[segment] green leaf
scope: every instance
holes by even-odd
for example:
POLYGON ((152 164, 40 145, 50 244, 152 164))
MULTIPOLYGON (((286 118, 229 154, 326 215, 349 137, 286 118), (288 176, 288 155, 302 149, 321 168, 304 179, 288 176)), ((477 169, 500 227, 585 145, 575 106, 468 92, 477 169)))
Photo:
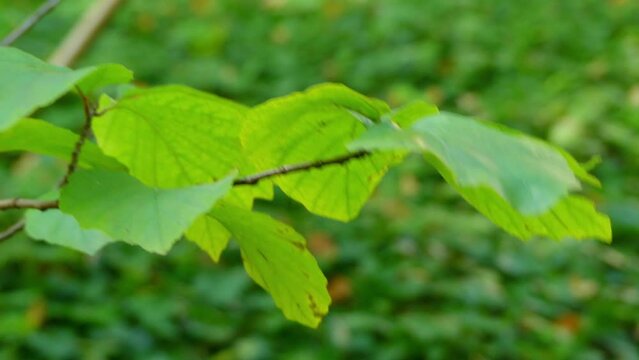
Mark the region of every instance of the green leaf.
MULTIPOLYGON (((183 86, 164 86, 146 90, 134 89, 118 102, 106 97, 101 98, 101 106, 106 112, 103 116, 94 118, 93 127, 97 139, 102 149, 125 164, 133 175, 147 185, 154 187, 169 188, 206 183, 225 175, 231 170, 238 169, 241 175, 255 172, 253 165, 245 157, 238 137, 247 110, 243 105, 183 86)), ((234 189, 228 195, 229 201, 251 207, 255 197, 270 199, 273 195, 272 183, 265 181, 255 186, 247 186, 241 189, 234 189)))
POLYGON ((445 113, 432 116, 427 116, 416 122, 407 130, 394 129, 388 126, 377 125, 350 146, 368 149, 387 149, 398 148, 410 150, 421 148, 423 152, 431 154, 446 166, 455 182, 463 187, 474 187, 485 186, 493 190, 524 214, 537 214, 543 212, 571 191, 580 189, 581 185, 563 154, 544 142, 516 133, 511 130, 500 129, 462 116, 445 113))
MULTIPOLYGON (((186 239, 194 243, 204 251, 216 262, 218 262, 222 253, 226 248, 229 242, 231 235, 224 227, 214 216, 211 212, 199 217, 185 233, 186 239)), ((249 210, 253 208, 253 202, 256 191, 261 187, 257 187, 241 186, 243 187, 235 187, 221 200, 215 206, 229 205, 249 210)), ((269 183, 267 189, 272 191, 272 187, 269 183)), ((263 198, 268 198, 267 194, 262 194, 263 198)))
POLYGON ((426 117, 437 114, 439 111, 437 107, 431 104, 427 103, 423 101, 415 101, 398 109, 391 114, 392 122, 398 125, 402 128, 406 128, 412 125, 417 121, 426 117))
POLYGON ((607 242, 611 240, 610 221, 606 216, 597 212, 593 205, 584 198, 569 194, 581 188, 580 179, 590 184, 599 185, 598 181, 577 163, 568 153, 551 145, 505 128, 446 113, 433 116, 427 108, 412 107, 396 114, 407 129, 384 123, 373 126, 363 135, 348 146, 353 149, 379 150, 400 149, 416 151, 424 154, 450 184, 472 205, 496 224, 515 236, 525 239, 535 236, 543 236, 556 239, 567 237, 580 238, 594 237, 607 242))
POLYGON ((391 115, 391 121, 385 121, 370 127, 359 137, 348 144, 348 148, 353 151, 362 150, 380 150, 384 151, 393 150, 405 150, 417 152, 421 152, 425 149, 425 145, 419 135, 402 129, 408 127, 418 120, 438 113, 438 109, 434 106, 421 101, 417 101, 395 111, 391 115))
POLYGON ((129 81, 129 78, 122 77, 122 68, 111 65, 92 67, 75 70, 51 65, 15 48, 5 47, 0 47, 0 132, 10 127, 21 118, 27 116, 37 109, 52 103, 82 81, 87 79, 87 86, 91 87, 114 82, 129 81), (112 75, 113 71, 117 73, 112 75))
MULTIPOLYGON (((74 149, 79 136, 70 131, 40 120, 30 119, 23 119, 7 130, 0 133, 0 152, 17 151, 24 151, 51 156, 66 160, 70 160, 71 155, 74 149)), ((85 167, 94 167, 115 170, 123 169, 123 166, 113 159, 104 155, 100 149, 93 143, 87 141, 83 147, 80 157, 80 166, 85 167)))
POLYGON ((540 236, 558 240, 568 237, 578 239, 595 238, 610 244, 612 238, 611 223, 609 217, 597 212, 592 202, 585 198, 574 195, 568 195, 559 199, 543 212, 536 214, 525 214, 515 208, 493 189, 486 186, 466 187, 459 184, 454 178, 450 170, 438 158, 431 154, 427 154, 425 158, 436 167, 447 182, 453 186, 466 201, 494 223, 509 233, 522 239, 529 239, 535 236, 540 236))
POLYGON ((600 157, 593 157, 590 161, 583 165, 579 163, 576 159, 566 151, 558 147, 554 147, 555 150, 562 154, 562 155, 577 178, 586 183, 592 186, 597 188, 601 188, 601 182, 594 176, 590 174, 588 169, 596 166, 600 161, 600 157))
POLYGON ((167 188, 206 183, 223 176, 233 169, 238 169, 242 173, 248 173, 253 168, 245 159, 238 136, 246 110, 243 106, 221 98, 183 86, 164 86, 145 90, 139 90, 130 93, 114 105, 109 106, 105 114, 94 119, 93 127, 98 143, 105 153, 116 158, 130 169, 130 173, 147 185, 162 188, 167 188))
POLYGON ((383 101, 365 96, 341 84, 333 83, 324 83, 312 87, 303 93, 296 94, 305 97, 305 102, 315 102, 319 104, 332 104, 337 107, 351 111, 362 121, 379 122, 383 115, 387 114, 390 110, 389 106, 383 101))
POLYGON ((439 159, 451 172, 456 183, 464 187, 473 187, 486 186, 492 189, 514 206, 521 213, 530 215, 542 213, 570 192, 581 188, 580 183, 562 154, 543 142, 511 131, 507 132, 465 117, 451 114, 439 114, 417 122, 410 128, 424 140, 427 151, 439 159))
POLYGON ((383 151, 394 150, 407 150, 416 152, 420 152, 424 150, 424 145, 419 136, 410 133, 403 130, 393 123, 384 122, 376 125, 370 128, 361 136, 348 144, 348 149, 352 151, 365 150, 379 150, 383 151))
POLYGON ((133 79, 133 73, 125 67, 119 64, 105 64, 92 68, 94 69, 89 75, 85 77, 78 83, 78 87, 85 93, 90 93, 109 85, 118 84, 123 84, 131 82, 133 79))
MULTIPOLYGON (((268 101, 250 111, 242 135, 242 140, 248 157, 260 171, 271 169, 281 166, 328 159, 348 154, 347 144, 365 130, 365 124, 378 122, 388 109, 386 105, 377 100, 367 98, 341 85, 327 84, 311 88, 303 93, 298 93, 268 101)), ((350 220, 356 216, 389 167, 401 159, 400 154, 374 154, 364 158, 337 165, 277 177, 273 180, 287 195, 303 204, 309 211, 324 216, 344 221, 350 220)))
POLYGON ((480 212, 496 224, 511 234, 522 239, 529 239, 535 236, 540 236, 558 240, 569 238, 582 239, 595 238, 610 244, 612 237, 610 218, 597 212, 591 201, 585 198, 573 195, 562 198, 551 207, 542 213, 535 215, 525 215, 516 210, 500 196, 492 190, 484 187, 474 188, 467 188, 455 186, 459 193, 480 212))
POLYGON ((196 220, 186 232, 185 237, 196 244, 212 258, 216 262, 218 262, 222 253, 228 245, 231 234, 210 212, 197 218, 196 220))
POLYGON ((86 230, 81 227, 74 217, 63 213, 59 210, 55 209, 51 209, 46 211, 32 210, 28 210, 25 216, 26 222, 25 231, 31 238, 66 247, 92 255, 94 255, 99 249, 113 241, 110 237, 98 230, 86 230))
POLYGON ((223 206, 214 208, 212 213, 232 234, 240 246, 247 273, 262 287, 269 292, 278 306, 287 318, 311 327, 317 327, 327 312, 331 300, 326 287, 327 281, 314 258, 307 248, 304 238, 288 226, 277 221, 266 215, 230 206, 223 206))
POLYGON ((138 245, 148 251, 165 254, 190 225, 201 215, 209 211, 216 201, 223 197, 231 188, 234 176, 229 176, 215 183, 176 189, 159 189, 147 187, 134 178, 124 173, 95 170, 81 170, 72 175, 68 185, 61 190, 60 207, 62 211, 75 217, 83 228, 100 230, 115 239, 138 245))

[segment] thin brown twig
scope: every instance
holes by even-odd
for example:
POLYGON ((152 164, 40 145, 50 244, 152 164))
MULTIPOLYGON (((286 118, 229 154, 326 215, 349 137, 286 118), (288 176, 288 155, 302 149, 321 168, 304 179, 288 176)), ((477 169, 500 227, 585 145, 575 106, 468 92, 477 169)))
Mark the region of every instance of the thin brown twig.
MULTIPOLYGON (((92 104, 79 88, 76 89, 82 100, 85 120, 80 136, 75 144, 67 170, 59 184, 60 189, 68 183, 70 177, 76 170, 79 162, 82 149, 90 133, 92 120, 95 110, 92 104)), ((0 200, 0 210, 19 209, 33 209, 44 210, 58 208, 58 201, 45 201, 29 199, 14 198, 10 199, 0 200)), ((24 228, 24 220, 20 220, 14 224, 0 234, 0 241, 4 240, 16 234, 24 228)))
POLYGON ((326 160, 322 160, 291 165, 286 165, 259 173, 236 179, 233 184, 234 186, 249 185, 255 185, 260 181, 268 178, 306 170, 322 168, 326 166, 343 164, 351 160, 352 160, 364 157, 370 154, 368 151, 360 151, 326 160))
POLYGON ((0 210, 23 209, 32 209, 45 210, 59 207, 58 206, 58 201, 56 200, 47 201, 30 199, 16 198, 10 199, 0 199, 0 210))
MULTIPOLYGON (((28 199, 15 198, 13 199, 8 199, 0 200, 0 210, 23 209, 31 209, 46 210, 60 207, 57 200, 49 201, 44 201, 28 199)), ((21 219, 0 233, 0 242, 8 239, 24 229, 25 223, 25 219, 21 219)))
MULTIPOLYGON (((352 160, 359 159, 371 154, 367 151, 360 151, 329 159, 302 163, 298 164, 286 165, 273 169, 236 179, 233 184, 235 186, 255 185, 261 181, 269 178, 304 171, 323 168, 327 166, 344 164, 352 160)), ((0 200, 0 210, 15 209, 23 209, 27 208, 44 210, 49 209, 58 208, 59 204, 57 200, 51 201, 44 201, 25 199, 9 199, 5 200, 0 200)), ((90 124, 93 111, 87 98, 85 105, 88 110, 87 114, 91 115, 85 123, 85 130, 76 144, 76 148, 73 153, 72 160, 65 176, 67 182, 70 175, 75 171, 82 146, 88 135, 88 129, 90 129, 90 124)), ((24 221, 22 220, 0 234, 0 241, 4 240, 22 230, 24 226, 24 221)), ((64 186, 66 182, 59 186, 64 186)))
POLYGON ((25 225, 25 220, 23 219, 15 223, 5 230, 1 232, 0 233, 0 241, 6 240, 10 238, 16 234, 24 229, 25 225))
POLYGON ((36 9, 34 13, 3 39, 0 45, 5 46, 9 46, 15 42, 18 39, 29 31, 58 5, 60 4, 61 0, 48 0, 36 9))
MULTIPOLYGON (((234 186, 251 185, 255 185, 260 181, 271 177, 284 175, 296 172, 306 171, 313 169, 319 169, 327 166, 343 164, 349 161, 369 155, 370 153, 366 151, 357 152, 330 159, 283 166, 273 169, 236 179, 233 184, 234 186)), ((43 210, 57 208, 59 204, 57 200, 52 200, 48 201, 29 199, 16 198, 0 200, 0 210, 19 209, 36 209, 43 210)))
POLYGON ((91 132, 92 120, 95 113, 95 109, 88 98, 80 89, 76 87, 78 93, 82 100, 85 120, 79 137, 75 144, 67 170, 64 176, 60 182, 59 187, 65 186, 68 182, 71 175, 76 171, 79 161, 81 152, 84 145, 91 132))

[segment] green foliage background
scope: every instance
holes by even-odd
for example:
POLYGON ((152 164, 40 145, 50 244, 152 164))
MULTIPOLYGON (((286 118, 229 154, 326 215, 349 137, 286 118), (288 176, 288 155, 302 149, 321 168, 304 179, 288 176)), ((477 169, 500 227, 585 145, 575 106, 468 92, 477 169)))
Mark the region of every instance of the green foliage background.
MULTIPOLYGON (((0 358, 70 359, 135 358, 295 359, 322 358, 527 358, 634 359, 639 357, 639 247, 634 243, 639 236, 639 5, 633 0, 542 0, 526 3, 502 0, 406 1, 268 0, 260 1, 130 0, 124 4, 77 65, 118 62, 132 69, 141 84, 183 83, 251 104, 323 81, 342 82, 363 93, 381 97, 396 105, 423 97, 443 108, 498 121, 542 137, 568 149, 582 162, 599 153, 605 161, 593 172, 605 183, 603 191, 590 194, 612 216, 615 235, 612 247, 595 242, 520 241, 510 238, 468 207, 420 160, 393 170, 358 220, 347 225, 314 217, 283 196, 269 210, 301 230, 328 276, 335 304, 319 330, 312 331, 285 320, 268 295, 252 284, 241 268, 237 249, 230 249, 216 265, 189 243, 182 242, 164 259, 125 245, 111 245, 94 258, 18 237, 0 245, 0 358)), ((0 196, 36 196, 49 189, 63 171, 62 164, 46 157, 0 157, 0 196)), ((90 1, 84 0, 64 3, 16 45, 43 58, 53 50, 90 1)), ((77 100, 68 98, 38 116, 75 130, 83 118, 77 100)), ((0 0, 0 34, 7 33, 40 2, 0 0)), ((7 225, 17 214, 0 217, 0 225, 7 225)))

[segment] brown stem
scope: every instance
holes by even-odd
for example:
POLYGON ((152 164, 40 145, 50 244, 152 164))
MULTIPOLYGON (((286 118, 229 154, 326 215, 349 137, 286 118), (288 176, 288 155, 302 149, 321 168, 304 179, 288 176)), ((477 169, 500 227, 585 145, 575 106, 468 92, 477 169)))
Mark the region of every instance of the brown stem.
POLYGON ((306 170, 322 168, 326 166, 343 164, 351 160, 361 158, 370 154, 368 151, 360 151, 331 159, 290 165, 286 165, 259 173, 236 179, 233 184, 234 186, 245 185, 253 185, 264 179, 268 178, 306 170))
POLYGON ((66 172, 63 178, 60 182, 59 187, 65 186, 68 182, 70 176, 76 171, 79 161, 81 152, 86 140, 90 136, 92 121, 95 113, 95 109, 88 99, 78 87, 76 89, 82 100, 85 120, 80 136, 76 142, 74 149, 71 155, 71 159, 66 172))
POLYGON ((0 210, 23 209, 34 209, 43 210, 50 209, 58 207, 58 200, 49 201, 35 200, 31 199, 15 198, 10 199, 0 199, 0 210))
MULTIPOLYGON (((62 187, 67 184, 70 177, 75 171, 78 165, 82 149, 90 133, 94 109, 89 100, 78 87, 77 90, 82 100, 85 119, 82 131, 76 143, 73 151, 71 155, 71 159, 66 172, 58 187, 62 187)), ((15 198, 11 199, 0 200, 0 210, 21 209, 32 209, 45 210, 54 208, 58 208, 58 201, 45 201, 15 198)), ((24 228, 24 219, 16 223, 0 234, 0 241, 8 238, 16 234, 24 228)))
MULTIPOLYGON (((297 164, 286 165, 273 169, 236 179, 232 185, 237 186, 254 185, 265 179, 297 172, 323 168, 327 166, 344 164, 352 160, 359 159, 371 154, 367 151, 359 151, 353 153, 340 156, 335 158, 297 164)), ((0 200, 0 210, 17 209, 34 209, 45 210, 59 207, 58 201, 43 201, 27 199, 9 199, 5 200, 0 200)), ((69 177, 77 166, 77 164, 82 146, 88 134, 88 130, 85 130, 78 141, 70 166, 65 177, 65 181, 60 186, 64 186, 69 177)), ((0 242, 20 231, 25 226, 22 220, 0 234, 0 242)), ((85 124, 85 129, 90 129, 90 120, 93 113, 88 100, 84 103, 89 115, 92 115, 87 118, 88 128, 85 124)))

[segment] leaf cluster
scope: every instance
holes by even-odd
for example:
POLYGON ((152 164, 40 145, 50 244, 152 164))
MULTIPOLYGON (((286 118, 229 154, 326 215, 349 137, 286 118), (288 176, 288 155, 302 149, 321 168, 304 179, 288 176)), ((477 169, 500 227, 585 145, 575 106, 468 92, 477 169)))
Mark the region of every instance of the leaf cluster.
POLYGON ((121 65, 106 65, 75 70, 51 66, 15 48, 0 48, 0 151, 25 151, 55 156, 72 162, 61 189, 42 196, 48 201, 55 201, 58 209, 44 209, 34 206, 25 213, 26 233, 33 238, 92 254, 111 242, 125 242, 157 254, 166 254, 182 237, 195 243, 217 261, 232 237, 239 245, 247 274, 269 293, 287 318, 315 328, 328 310, 331 299, 326 288, 327 281, 301 235, 287 225, 252 209, 255 199, 272 199, 274 185, 313 214, 342 221, 355 218, 389 169, 412 153, 424 158, 470 204, 499 227, 520 238, 544 237, 611 240, 610 222, 588 199, 575 193, 585 184, 599 186, 599 182, 566 152, 544 142, 494 124, 444 112, 422 101, 393 109, 383 101, 370 98, 339 84, 323 84, 250 107, 184 86, 174 85, 145 88, 127 88, 115 99, 99 92, 104 86, 129 83, 133 74, 121 65), (86 134, 77 135, 40 120, 26 119, 34 110, 50 104, 67 92, 76 92, 85 102, 85 114, 97 141, 82 146, 86 134))

